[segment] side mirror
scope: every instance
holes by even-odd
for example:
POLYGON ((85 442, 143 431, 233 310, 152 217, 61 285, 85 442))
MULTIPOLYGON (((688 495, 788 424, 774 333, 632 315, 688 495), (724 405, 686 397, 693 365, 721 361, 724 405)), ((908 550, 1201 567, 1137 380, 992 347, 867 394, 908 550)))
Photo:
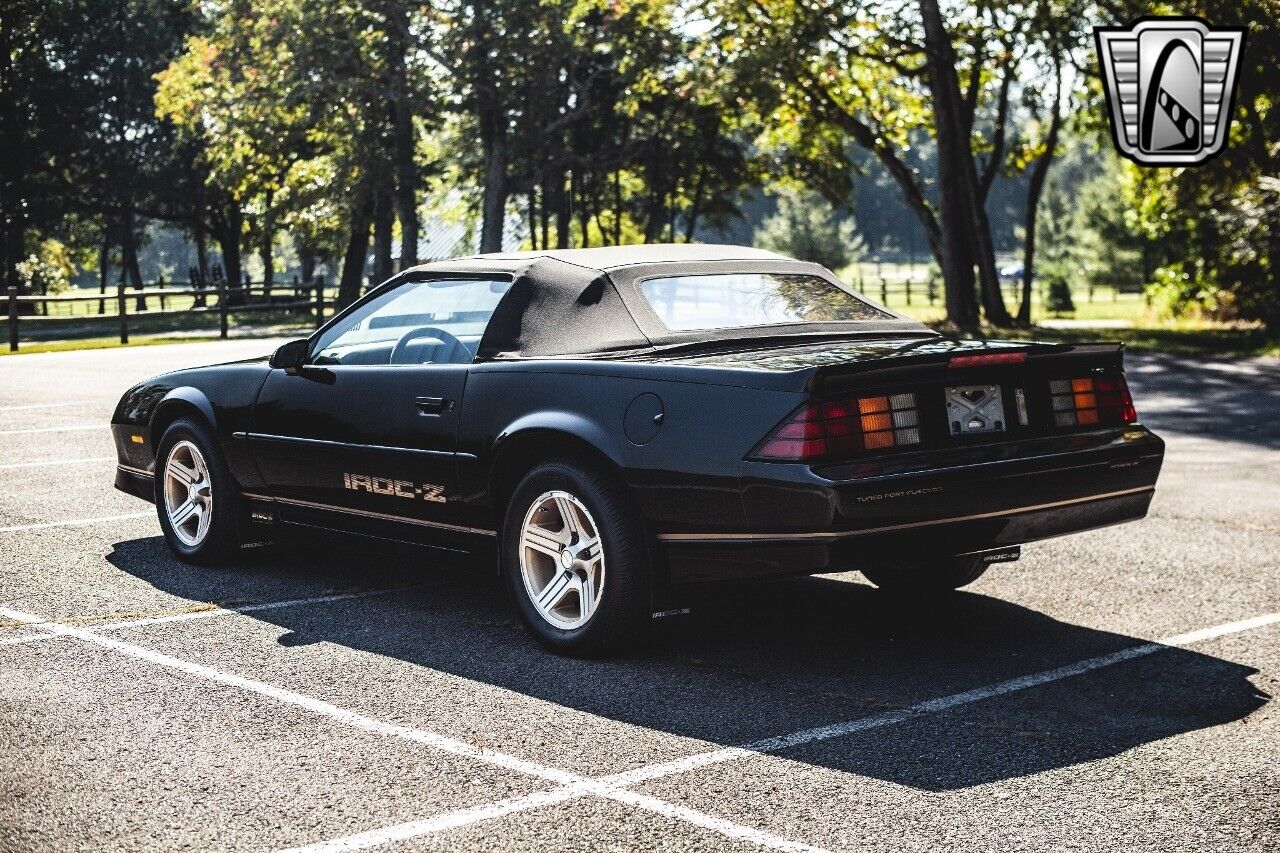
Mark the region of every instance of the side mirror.
POLYGON ((283 369, 290 371, 297 371, 304 366, 309 350, 309 342, 305 339, 297 339, 281 345, 270 357, 269 363, 272 368, 283 369))

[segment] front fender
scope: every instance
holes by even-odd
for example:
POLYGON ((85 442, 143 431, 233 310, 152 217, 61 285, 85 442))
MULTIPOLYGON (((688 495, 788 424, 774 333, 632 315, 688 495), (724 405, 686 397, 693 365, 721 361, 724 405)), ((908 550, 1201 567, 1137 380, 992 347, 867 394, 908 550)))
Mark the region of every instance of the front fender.
POLYGON ((202 416, 213 435, 219 435, 218 420, 214 407, 204 392, 196 388, 188 386, 182 386, 171 389, 159 402, 149 422, 153 443, 158 442, 165 427, 177 417, 179 412, 188 412, 193 408, 202 416))

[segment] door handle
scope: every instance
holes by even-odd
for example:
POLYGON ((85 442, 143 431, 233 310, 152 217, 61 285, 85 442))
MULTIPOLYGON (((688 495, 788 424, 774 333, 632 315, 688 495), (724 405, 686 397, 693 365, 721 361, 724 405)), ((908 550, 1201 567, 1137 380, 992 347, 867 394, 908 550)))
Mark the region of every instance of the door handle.
POLYGON ((420 414, 424 415, 437 416, 447 412, 451 405, 451 401, 441 397, 417 397, 414 401, 415 407, 420 414))

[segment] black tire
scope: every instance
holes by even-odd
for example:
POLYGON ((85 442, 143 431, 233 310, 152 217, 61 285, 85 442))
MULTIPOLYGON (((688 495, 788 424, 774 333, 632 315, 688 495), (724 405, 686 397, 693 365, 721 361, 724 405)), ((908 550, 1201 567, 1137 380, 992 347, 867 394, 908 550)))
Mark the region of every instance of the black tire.
POLYGON ((939 559, 919 565, 863 568, 862 573, 880 589, 895 594, 911 594, 934 595, 951 592, 967 585, 982 576, 990 564, 977 557, 952 557, 939 559))
POLYGON ((155 501, 160 524, 167 543, 175 555, 186 562, 204 564, 224 560, 234 555, 239 550, 238 522, 240 507, 240 498, 235 482, 219 448, 203 425, 193 420, 184 418, 175 421, 166 429, 157 447, 155 470, 155 501), (211 510, 208 528, 201 541, 195 544, 187 543, 175 530, 166 507, 166 474, 171 453, 176 444, 184 441, 194 445, 199 451, 208 473, 211 510))
POLYGON ((604 473, 575 462, 552 461, 532 469, 515 488, 508 504, 501 534, 500 557, 503 577, 523 623, 538 641, 555 652, 577 656, 597 656, 622 652, 645 639, 650 616, 652 575, 649 548, 642 519, 623 486, 604 473), (576 498, 588 512, 597 529, 603 552, 603 572, 597 604, 585 624, 569 629, 558 627, 543 617, 533 601, 522 574, 521 541, 525 519, 539 499, 550 492, 563 492, 576 498))

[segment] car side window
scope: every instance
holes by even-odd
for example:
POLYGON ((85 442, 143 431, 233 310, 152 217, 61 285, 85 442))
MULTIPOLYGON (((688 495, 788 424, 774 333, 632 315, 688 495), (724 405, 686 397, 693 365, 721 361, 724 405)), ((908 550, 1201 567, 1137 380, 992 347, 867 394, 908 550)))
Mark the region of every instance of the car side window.
POLYGON ((408 282, 371 299, 323 334, 313 350, 312 363, 323 365, 389 365, 458 364, 472 361, 488 322, 502 296, 512 284, 509 280, 455 278, 408 282))

